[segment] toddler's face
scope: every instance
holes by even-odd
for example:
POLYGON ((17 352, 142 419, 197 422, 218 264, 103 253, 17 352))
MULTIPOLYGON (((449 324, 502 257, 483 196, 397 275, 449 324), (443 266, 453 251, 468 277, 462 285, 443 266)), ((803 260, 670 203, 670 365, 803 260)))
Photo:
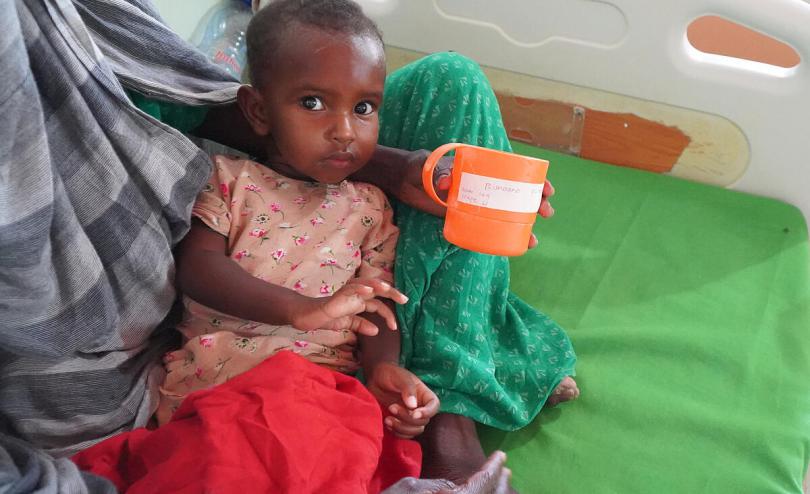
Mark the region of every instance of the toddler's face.
POLYGON ((271 141, 268 151, 270 161, 280 172, 325 183, 338 183, 367 163, 374 151, 378 135, 378 112, 382 99, 385 74, 384 52, 379 42, 369 37, 344 35, 325 32, 309 26, 298 26, 293 28, 277 54, 268 81, 260 91, 271 141))

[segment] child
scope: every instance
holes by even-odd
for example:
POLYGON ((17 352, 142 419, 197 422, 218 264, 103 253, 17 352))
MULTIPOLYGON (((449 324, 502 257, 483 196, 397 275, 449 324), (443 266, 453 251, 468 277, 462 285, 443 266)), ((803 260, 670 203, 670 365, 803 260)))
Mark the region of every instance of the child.
POLYGON ((398 365, 400 343, 391 302, 404 303, 408 299, 392 286, 392 270, 398 231, 392 222, 392 212, 382 192, 374 186, 344 180, 367 163, 375 149, 385 73, 384 51, 378 30, 356 5, 346 2, 281 2, 257 13, 248 30, 248 54, 253 85, 240 87, 237 102, 255 132, 266 140, 265 164, 223 156, 214 157, 215 171, 193 208, 193 228, 179 247, 177 281, 184 294, 185 315, 178 328, 184 336, 183 348, 165 356, 167 373, 157 417, 160 424, 167 422, 187 394, 222 383, 282 350, 292 351, 311 361, 348 374, 363 369, 369 391, 391 412, 385 424, 402 438, 418 435, 438 408, 437 398, 417 377, 398 365))

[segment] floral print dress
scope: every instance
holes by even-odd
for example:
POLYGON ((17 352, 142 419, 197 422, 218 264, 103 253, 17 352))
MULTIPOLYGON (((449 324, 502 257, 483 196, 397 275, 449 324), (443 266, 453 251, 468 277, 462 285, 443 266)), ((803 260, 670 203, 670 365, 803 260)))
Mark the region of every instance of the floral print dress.
MULTIPOLYGON (((376 278, 391 282, 398 230, 392 222, 392 211, 383 193, 372 185, 344 181, 336 186, 290 179, 254 161, 223 156, 214 156, 214 173, 195 203, 191 214, 227 238, 227 254, 250 274, 267 282, 286 287, 309 297, 329 296, 354 277, 376 278)), ((184 347, 165 355, 164 363, 167 374, 161 389, 161 401, 157 415, 159 424, 165 423, 188 393, 218 384, 257 365, 266 358, 282 350, 290 350, 316 363, 344 372, 353 372, 359 368, 355 353, 356 335, 350 331, 319 330, 304 332, 289 326, 277 326, 246 320, 223 313, 184 297, 184 316, 178 328, 183 335, 184 347)))

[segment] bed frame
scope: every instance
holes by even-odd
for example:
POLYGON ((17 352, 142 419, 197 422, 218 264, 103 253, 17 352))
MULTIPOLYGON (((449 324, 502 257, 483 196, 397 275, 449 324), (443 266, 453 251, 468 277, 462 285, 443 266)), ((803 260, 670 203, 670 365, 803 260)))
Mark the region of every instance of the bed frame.
MULTIPOLYGON (((782 200, 799 208, 810 219, 810 173, 807 117, 810 113, 810 63, 810 12, 810 4, 803 0, 685 0, 663 3, 632 0, 591 1, 587 0, 510 0, 506 2, 459 0, 361 0, 365 10, 379 23, 389 46, 425 53, 451 49, 466 54, 488 68, 510 72, 513 83, 525 75, 533 79, 518 96, 533 98, 537 86, 558 85, 551 99, 576 104, 591 102, 590 107, 644 116, 671 126, 685 127, 691 142, 670 174, 782 200), (687 42, 686 33, 689 23, 702 15, 719 15, 785 42, 797 51, 803 62, 791 69, 698 52, 687 42), (728 134, 712 133, 719 126, 734 127, 728 134)), ((495 90, 507 89, 511 81, 493 76, 495 90)))

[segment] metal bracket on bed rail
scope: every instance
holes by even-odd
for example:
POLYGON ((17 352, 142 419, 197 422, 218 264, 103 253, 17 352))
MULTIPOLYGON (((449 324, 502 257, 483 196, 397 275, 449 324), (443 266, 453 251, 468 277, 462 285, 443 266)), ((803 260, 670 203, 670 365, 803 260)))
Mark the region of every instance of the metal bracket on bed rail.
POLYGON ((498 99, 507 133, 510 138, 547 149, 555 151, 579 156, 582 149, 586 108, 559 101, 525 98, 509 94, 495 93, 498 99))
POLYGON ((579 156, 581 154, 583 134, 586 110, 580 106, 574 106, 573 109, 570 132, 570 139, 567 153, 579 156))

